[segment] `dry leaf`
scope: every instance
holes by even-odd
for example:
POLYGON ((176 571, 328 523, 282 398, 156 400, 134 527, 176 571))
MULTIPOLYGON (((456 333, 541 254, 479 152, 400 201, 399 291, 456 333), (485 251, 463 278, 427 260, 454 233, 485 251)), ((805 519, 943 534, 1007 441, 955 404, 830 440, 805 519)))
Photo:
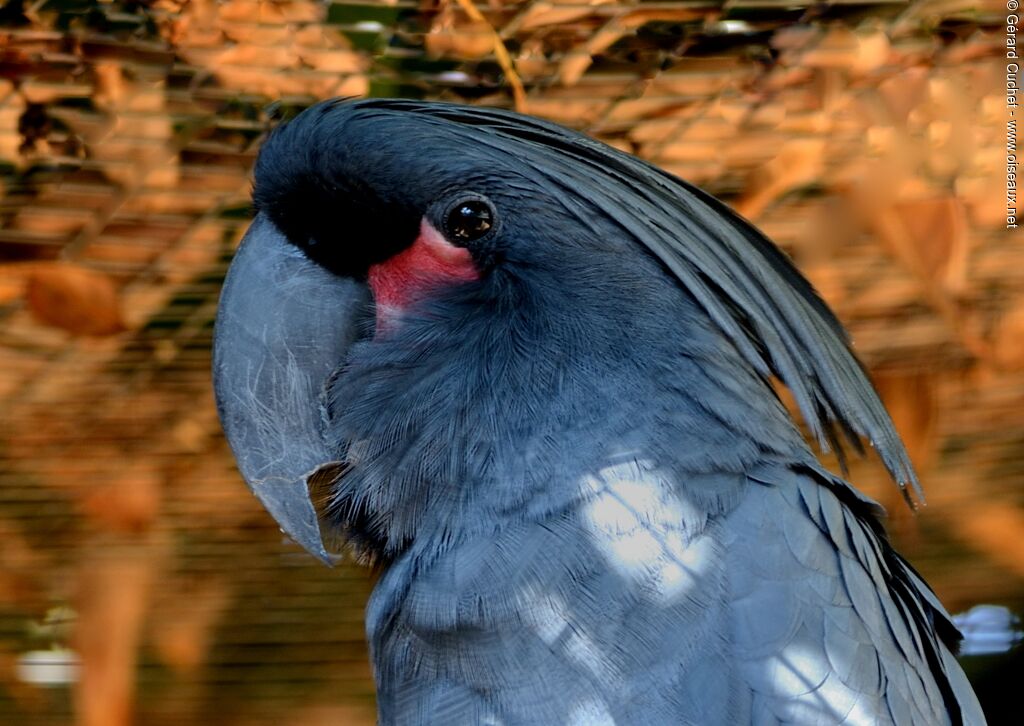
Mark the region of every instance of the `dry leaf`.
POLYGON ((588 52, 573 51, 565 56, 559 65, 558 74, 559 81, 565 86, 572 86, 576 84, 593 62, 592 55, 588 52))
POLYGON ((282 70, 297 67, 298 60, 289 44, 268 47, 247 43, 241 43, 223 51, 216 60, 214 66, 227 65, 251 67, 280 69, 282 70))
POLYGON ((1003 315, 997 326, 993 348, 994 359, 997 365, 1005 369, 1017 371, 1024 370, 1024 303, 1018 302, 1015 307, 1003 315))
POLYGON ((563 95, 553 91, 543 96, 534 97, 530 99, 530 109, 532 113, 562 123, 574 126, 586 125, 595 121, 602 115, 610 104, 611 100, 596 94, 589 94, 585 97, 569 94, 563 95))
MULTIPOLYGON (((962 175, 957 178, 955 184, 955 191, 958 198, 962 199, 969 214, 971 222, 979 227, 995 227, 1000 228, 1006 223, 1005 193, 999 178, 992 174, 984 173, 989 169, 997 169, 1004 154, 1000 151, 990 155, 993 163, 983 167, 981 174, 962 175)), ((982 159, 990 154, 978 154, 982 159)))
POLYGON ((26 301, 35 318, 44 324, 59 328, 75 335, 100 336, 111 335, 121 332, 125 329, 118 290, 110 278, 98 272, 66 263, 54 263, 49 265, 35 267, 29 275, 26 290, 26 301))
POLYGON ((490 24, 485 20, 476 20, 469 18, 453 3, 449 3, 437 14, 431 27, 424 39, 425 46, 428 53, 435 56, 450 56, 462 59, 477 59, 486 57, 493 52, 495 44, 495 34, 490 24))
POLYGON ((885 64, 890 54, 890 45, 886 32, 857 33, 839 25, 831 26, 828 32, 815 47, 804 52, 800 60, 801 65, 814 68, 830 68, 862 73, 876 69, 885 64))
POLYGON ((825 139, 816 137, 794 139, 785 143, 774 158, 753 172, 748 179, 748 190, 736 204, 737 211, 751 219, 756 219, 773 202, 795 188, 809 184, 819 179, 824 170, 826 143, 825 139))
POLYGON ((911 67, 885 79, 878 85, 877 90, 886 103, 893 122, 906 123, 911 111, 922 103, 926 102, 928 91, 928 83, 929 69, 924 67, 911 67))
POLYGON ((968 288, 967 266, 970 249, 970 234, 962 201, 951 195, 899 202, 894 206, 905 233, 890 241, 900 247, 900 257, 911 261, 915 272, 926 279, 937 283, 948 292, 958 296, 964 294, 968 288))
POLYGON ((574 5, 560 6, 547 2, 534 2, 528 7, 516 26, 516 30, 521 32, 552 25, 565 25, 587 17, 593 12, 592 8, 586 5, 574 5))
POLYGON ((203 0, 199 5, 212 7, 204 8, 204 14, 209 14, 211 10, 215 13, 218 20, 230 22, 253 22, 257 20, 260 14, 260 7, 263 3, 256 0, 230 0, 220 3, 212 3, 208 0, 203 0))
POLYGON ((342 49, 334 50, 311 50, 301 49, 297 51, 299 59, 306 65, 319 71, 335 73, 354 73, 362 71, 366 66, 365 58, 356 52, 342 49))

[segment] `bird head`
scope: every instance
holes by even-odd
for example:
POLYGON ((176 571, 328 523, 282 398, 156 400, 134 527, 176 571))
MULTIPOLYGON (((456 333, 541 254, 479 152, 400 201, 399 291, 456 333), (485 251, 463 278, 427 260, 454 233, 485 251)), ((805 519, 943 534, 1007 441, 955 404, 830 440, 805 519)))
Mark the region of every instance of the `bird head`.
MULTIPOLYGON (((782 252, 747 222, 702 191, 630 155, 552 123, 506 111, 449 104, 379 99, 318 104, 272 132, 257 160, 253 197, 257 213, 228 272, 218 312, 214 345, 214 381, 219 415, 243 477, 287 534, 325 562, 334 559, 319 524, 315 490, 344 473, 361 441, 340 441, 335 410, 347 404, 335 385, 355 351, 374 341, 398 340, 405 349, 438 347, 527 309, 540 318, 601 309, 606 324, 592 335, 622 333, 635 306, 657 307, 660 295, 682 294, 754 377, 781 379, 790 389, 808 427, 824 449, 869 439, 900 486, 917 483, 905 451, 836 318, 782 252), (407 325, 408 320, 428 320, 443 333, 426 340, 423 325, 407 325)), ((516 337, 511 326, 497 335, 516 337)), ((574 334, 588 335, 581 323, 574 334)))

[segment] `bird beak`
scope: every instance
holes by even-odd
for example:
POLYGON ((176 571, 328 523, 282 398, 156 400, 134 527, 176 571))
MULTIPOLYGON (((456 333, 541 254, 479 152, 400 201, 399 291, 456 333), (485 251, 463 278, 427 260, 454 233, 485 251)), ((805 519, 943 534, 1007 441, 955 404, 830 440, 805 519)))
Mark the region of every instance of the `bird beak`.
POLYGON ((325 381, 339 368, 356 336, 359 321, 371 302, 366 284, 334 275, 309 260, 264 215, 258 215, 248 230, 229 269, 219 303, 213 342, 213 382, 219 417, 243 478, 285 533, 326 564, 334 564, 338 557, 326 549, 309 489, 309 478, 338 456, 323 434, 325 381))

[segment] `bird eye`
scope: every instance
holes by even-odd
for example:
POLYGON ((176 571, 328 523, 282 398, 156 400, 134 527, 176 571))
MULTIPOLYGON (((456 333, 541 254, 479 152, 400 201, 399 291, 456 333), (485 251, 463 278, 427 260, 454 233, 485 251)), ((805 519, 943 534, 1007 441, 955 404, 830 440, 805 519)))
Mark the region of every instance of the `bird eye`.
POLYGON ((444 222, 446 236, 453 243, 467 243, 480 239, 490 231, 494 223, 495 213, 489 202, 482 198, 474 197, 459 201, 450 208, 444 222))

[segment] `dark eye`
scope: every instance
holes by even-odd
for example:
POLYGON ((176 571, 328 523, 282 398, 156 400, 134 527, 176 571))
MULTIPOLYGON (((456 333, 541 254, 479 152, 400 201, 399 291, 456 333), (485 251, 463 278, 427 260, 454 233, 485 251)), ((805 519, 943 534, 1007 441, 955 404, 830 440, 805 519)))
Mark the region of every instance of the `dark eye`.
POLYGON ((449 209, 444 223, 445 227, 445 234, 452 243, 467 243, 480 239, 490 231, 494 223, 495 214, 491 205, 486 200, 478 198, 470 198, 458 202, 449 209))

